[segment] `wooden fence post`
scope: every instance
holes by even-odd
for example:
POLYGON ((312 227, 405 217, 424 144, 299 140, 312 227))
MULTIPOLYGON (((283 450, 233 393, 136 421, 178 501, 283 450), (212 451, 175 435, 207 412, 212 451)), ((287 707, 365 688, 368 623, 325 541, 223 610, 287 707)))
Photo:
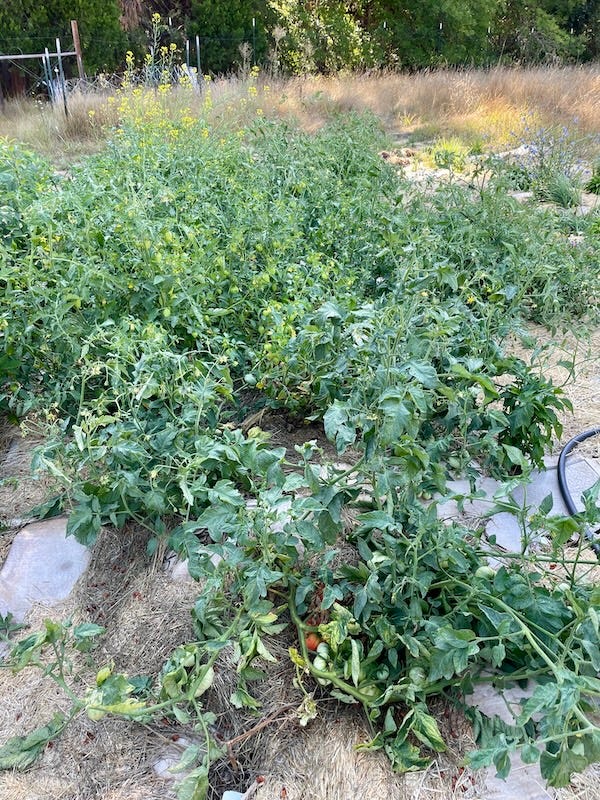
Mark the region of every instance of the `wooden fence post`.
POLYGON ((71 27, 75 52, 76 54, 77 65, 80 79, 84 79, 85 76, 82 53, 79 35, 77 20, 71 20, 71 27))

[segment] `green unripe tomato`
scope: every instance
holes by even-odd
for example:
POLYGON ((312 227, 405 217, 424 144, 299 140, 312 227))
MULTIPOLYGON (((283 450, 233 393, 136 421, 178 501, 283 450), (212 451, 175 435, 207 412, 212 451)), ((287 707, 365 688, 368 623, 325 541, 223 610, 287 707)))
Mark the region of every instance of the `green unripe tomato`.
POLYGON ((318 645, 317 650, 317 654, 321 657, 325 659, 329 658, 330 651, 329 646, 326 642, 323 641, 318 645))
POLYGON ((365 696, 369 698, 375 698, 380 696, 381 692, 380 688, 375 683, 369 683, 364 685, 359 686, 359 691, 365 696))
POLYGON ((411 681, 415 686, 419 687, 425 684, 426 677, 426 673, 424 669, 420 667, 413 667, 409 672, 409 677, 411 681))
POLYGON ((483 578, 492 580, 495 576, 495 571, 489 566, 482 565, 478 568, 475 573, 475 577, 479 578, 483 578))
POLYGON ((313 661, 313 666, 318 670, 323 671, 327 671, 327 663, 326 659, 319 655, 317 655, 313 661))

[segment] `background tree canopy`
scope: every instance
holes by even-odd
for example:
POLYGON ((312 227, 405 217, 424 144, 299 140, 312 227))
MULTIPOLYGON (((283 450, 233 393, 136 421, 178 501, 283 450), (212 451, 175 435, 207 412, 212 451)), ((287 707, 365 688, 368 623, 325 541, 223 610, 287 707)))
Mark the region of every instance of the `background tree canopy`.
POLYGON ((63 49, 72 49, 70 19, 78 20, 81 44, 84 55, 86 70, 91 73, 114 68, 123 60, 127 45, 127 37, 120 22, 121 8, 118 0, 109 0, 99 3, 94 0, 49 0, 43 3, 36 0, 4 0, 0 5, 0 53, 12 54, 19 53, 40 53, 47 46, 51 51, 55 51, 55 38, 60 36, 63 49))
POLYGON ((65 47, 70 46, 70 19, 78 19, 87 72, 120 68, 126 49, 144 50, 152 13, 159 13, 165 25, 162 35, 165 43, 200 37, 202 66, 204 72, 225 72, 238 69, 244 60, 239 48, 245 43, 253 49, 249 60, 291 75, 312 71, 330 72, 345 68, 393 67, 416 68, 439 65, 481 65, 502 62, 538 63, 593 59, 600 54, 600 0, 418 0, 354 0, 348 3, 337 0, 107 0, 99 4, 94 0, 4 0, 0 7, 0 53, 39 52, 59 35, 65 47))

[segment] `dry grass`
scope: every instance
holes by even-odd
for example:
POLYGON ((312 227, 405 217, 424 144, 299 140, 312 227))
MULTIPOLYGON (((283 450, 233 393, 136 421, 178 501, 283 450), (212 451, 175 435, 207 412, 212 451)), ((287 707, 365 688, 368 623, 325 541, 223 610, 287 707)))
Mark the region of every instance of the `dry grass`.
POLYGON ((404 129, 429 136, 433 134, 456 135, 468 138, 487 137, 500 147, 509 142, 512 133, 520 134, 525 120, 533 118, 542 124, 567 125, 582 134, 596 134, 600 129, 600 66, 582 67, 497 68, 488 70, 435 70, 412 74, 385 73, 373 75, 352 75, 333 78, 317 77, 293 79, 279 87, 284 96, 281 106, 294 113, 306 127, 313 127, 319 118, 323 121, 333 112, 343 112, 351 110, 370 111, 380 117, 388 128, 397 130, 404 129))
POLYGON ((53 106, 47 102, 22 99, 11 100, 5 104, 4 109, 0 114, 0 138, 6 138, 17 141, 48 157, 59 167, 65 167, 82 156, 88 155, 101 149, 105 141, 107 131, 119 121, 109 103, 108 96, 99 93, 86 95, 76 94, 69 99, 69 115, 65 116, 63 107, 59 105, 53 106))
MULTIPOLYGON (((488 147, 503 148, 514 143, 523 132, 525 125, 567 125, 575 137, 594 136, 600 131, 600 65, 584 66, 519 68, 500 67, 487 70, 434 70, 411 74, 400 73, 352 74, 335 77, 310 76, 285 80, 259 79, 257 95, 249 91, 249 81, 236 78, 219 79, 209 83, 213 99, 212 118, 229 126, 242 125, 255 117, 258 109, 267 116, 290 118, 307 130, 315 130, 336 114, 352 111, 375 113, 388 131, 418 139, 456 135, 468 143, 485 142, 488 147)), ((0 116, 0 136, 19 141, 48 156, 61 166, 101 147, 110 128, 119 122, 118 104, 109 102, 109 94, 99 92, 86 95, 77 94, 70 97, 68 118, 60 106, 52 108, 47 103, 21 100, 8 102, 0 116)), ((202 97, 188 90, 172 91, 164 100, 167 113, 178 114, 185 106, 194 115, 205 114, 202 97)))
MULTIPOLYGON (((558 455, 563 446, 574 436, 583 431, 600 426, 600 361, 598 357, 600 350, 600 329, 591 332, 585 337, 569 332, 563 335, 552 336, 543 326, 530 323, 528 329, 535 342, 535 349, 524 348, 520 343, 513 341, 509 343, 510 351, 531 363, 547 378, 552 380, 554 385, 562 387, 565 395, 573 404, 573 412, 564 411, 559 414, 563 429, 560 440, 554 443, 553 454, 558 455), (574 364, 574 373, 572 376, 568 369, 560 364, 561 361, 574 364)), ((594 437, 578 447, 578 454, 600 459, 600 437, 594 437)))

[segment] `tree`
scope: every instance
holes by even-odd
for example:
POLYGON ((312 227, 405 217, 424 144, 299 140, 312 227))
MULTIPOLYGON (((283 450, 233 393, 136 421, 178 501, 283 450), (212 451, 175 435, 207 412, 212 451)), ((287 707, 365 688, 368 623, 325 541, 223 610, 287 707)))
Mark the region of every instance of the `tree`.
POLYGON ((239 48, 245 43, 256 50, 252 55, 252 61, 262 61, 266 56, 269 40, 268 31, 275 25, 276 20, 266 0, 230 0, 226 4, 220 0, 192 0, 190 11, 191 16, 187 26, 188 36, 193 39, 197 34, 200 38, 201 46, 202 70, 210 72, 225 72, 236 68, 244 60, 239 48))
POLYGON ((377 61, 369 35, 363 25, 369 18, 371 2, 344 3, 337 0, 313 0, 307 3, 296 0, 271 0, 270 5, 277 16, 279 25, 286 33, 281 42, 282 61, 289 71, 295 74, 314 71, 333 72, 343 68, 353 68, 372 65, 377 61))
POLYGON ((381 49, 388 52, 398 65, 416 67, 442 63, 454 64, 479 63, 486 60, 488 53, 488 30, 498 5, 497 0, 422 0, 418 3, 405 0, 377 0, 371 11, 372 34, 381 49))
MULTIPOLYGON (((48 0, 42 3, 31 0, 4 0, 0 7, 0 47, 6 52, 43 52, 44 46, 55 51, 55 38, 60 36, 64 49, 70 49, 70 19, 77 19, 86 70, 91 73, 104 69, 113 69, 122 60, 126 46, 126 39, 119 22, 120 8, 117 0, 109 0, 99 3, 94 0, 48 0)), ((73 68, 70 62, 65 62, 65 69, 73 68)))
POLYGON ((581 2, 574 0, 539 0, 535 2, 528 0, 504 0, 500 3, 498 14, 495 21, 495 49, 502 56, 530 63, 567 60, 579 55, 584 51, 585 44, 582 38, 570 33, 570 16, 581 2))

